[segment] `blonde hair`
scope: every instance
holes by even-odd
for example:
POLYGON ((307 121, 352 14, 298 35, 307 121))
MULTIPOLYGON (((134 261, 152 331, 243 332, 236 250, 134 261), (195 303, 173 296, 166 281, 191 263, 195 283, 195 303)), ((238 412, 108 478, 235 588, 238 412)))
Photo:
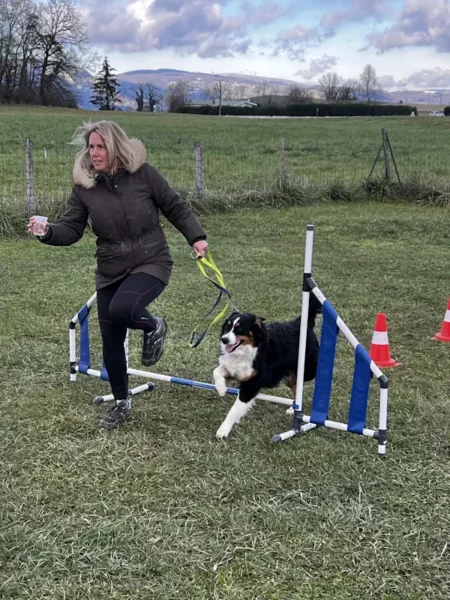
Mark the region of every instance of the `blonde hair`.
POLYGON ((76 130, 70 143, 76 145, 81 145, 82 149, 77 154, 76 159, 80 162, 81 166, 91 173, 95 172, 94 171, 89 152, 89 139, 92 133, 96 132, 100 135, 104 142, 109 155, 110 165, 110 173, 113 175, 118 169, 123 168, 131 170, 136 161, 136 147, 121 127, 114 122, 104 120, 94 123, 85 123, 76 130))

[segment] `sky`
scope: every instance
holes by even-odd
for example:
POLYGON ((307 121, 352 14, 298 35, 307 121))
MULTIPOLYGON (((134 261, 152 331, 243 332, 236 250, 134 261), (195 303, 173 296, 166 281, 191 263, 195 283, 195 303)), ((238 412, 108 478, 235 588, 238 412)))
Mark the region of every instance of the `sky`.
POLYGON ((120 73, 131 70, 168 68, 211 73, 244 73, 264 77, 277 77, 313 86, 325 72, 335 71, 343 80, 357 79, 367 63, 374 66, 380 83, 386 89, 429 89, 450 88, 450 0, 99 0, 78 0, 78 6, 86 19, 90 42, 103 58, 106 54, 112 66, 120 73))

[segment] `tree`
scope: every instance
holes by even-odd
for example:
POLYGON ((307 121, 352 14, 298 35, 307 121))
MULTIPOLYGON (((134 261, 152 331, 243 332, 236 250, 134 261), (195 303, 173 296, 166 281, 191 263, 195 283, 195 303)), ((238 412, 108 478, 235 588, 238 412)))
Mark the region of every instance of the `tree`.
POLYGON ((39 94, 41 103, 47 104, 49 95, 57 82, 64 88, 63 81, 66 76, 72 78, 77 71, 78 65, 87 43, 86 28, 80 13, 72 0, 48 0, 47 2, 39 6, 39 20, 36 32, 39 46, 40 80, 39 94))
POLYGON ((142 112, 144 109, 144 84, 139 83, 137 90, 136 88, 134 89, 135 95, 135 100, 137 104, 137 112, 142 112))
POLYGON ((153 112, 157 103, 161 100, 161 94, 159 88, 152 84, 148 83, 139 83, 137 89, 134 89, 135 94, 135 98, 137 105, 137 111, 140 112, 144 111, 153 112))
POLYGON ((341 103, 357 101, 358 97, 358 91, 359 87, 358 82, 349 79, 346 83, 338 87, 336 100, 341 103))
POLYGON ((246 98, 249 94, 249 92, 247 84, 243 83, 237 83, 239 84, 235 84, 235 90, 236 98, 238 99, 242 99, 246 98))
POLYGON ((259 97, 264 96, 267 94, 268 88, 268 82, 264 80, 262 80, 257 84, 256 89, 256 95, 259 97))
POLYGON ((38 104, 67 105, 76 106, 76 99, 70 87, 70 83, 78 72, 82 70, 84 60, 90 54, 86 52, 86 28, 76 7, 72 0, 0 0, 0 102, 26 102, 38 104))
POLYGON ((154 112, 156 105, 160 102, 162 98, 162 94, 160 89, 156 86, 147 82, 145 85, 145 94, 146 104, 144 104, 144 110, 148 110, 150 112, 154 112))
POLYGON ((367 102, 373 101, 377 92, 379 91, 378 86, 378 81, 375 68, 371 65, 367 64, 364 69, 360 77, 360 85, 361 91, 367 102))
POLYGON ((334 101, 337 99, 338 91, 339 78, 336 72, 328 72, 323 75, 319 80, 319 84, 322 86, 325 97, 328 101, 334 101))
POLYGON ((307 90, 298 86, 294 85, 289 88, 287 95, 290 103, 295 104, 299 104, 311 102, 311 97, 307 90))
POLYGON ((180 107, 189 103, 189 93, 190 85, 188 81, 179 80, 181 81, 169 83, 166 89, 165 94, 165 101, 167 105, 169 112, 176 112, 180 107))
POLYGON ((213 104, 221 105, 223 100, 229 100, 233 99, 234 92, 231 83, 227 81, 221 80, 214 82, 215 83, 205 85, 204 90, 203 89, 206 99, 208 100, 213 104))
POLYGON ((28 55, 27 42, 27 31, 33 8, 27 0, 0 0, 0 99, 4 102, 10 102, 15 100, 17 92, 18 82, 22 68, 20 60, 21 55, 28 55))
POLYGON ((115 103, 121 103, 119 96, 119 85, 117 76, 113 72, 116 70, 110 66, 107 57, 105 57, 101 70, 97 75, 92 86, 93 89, 90 102, 95 105, 99 105, 99 110, 115 110, 115 103))

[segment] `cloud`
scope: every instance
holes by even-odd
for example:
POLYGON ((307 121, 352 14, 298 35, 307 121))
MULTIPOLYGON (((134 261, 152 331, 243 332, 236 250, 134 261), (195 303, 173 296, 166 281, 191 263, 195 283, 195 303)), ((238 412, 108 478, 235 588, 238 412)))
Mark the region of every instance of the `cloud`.
POLYGON ((234 57, 236 54, 243 55, 247 54, 250 46, 252 42, 251 39, 244 39, 244 40, 231 43, 229 38, 225 36, 213 36, 206 42, 197 49, 197 55, 201 58, 207 58, 220 56, 225 57, 234 57))
POLYGON ((379 86, 383 89, 388 89, 397 88, 399 85, 397 81, 395 80, 393 76, 389 75, 387 76, 382 76, 378 77, 378 82, 379 86))
POLYGON ((246 0, 242 3, 241 8, 243 12, 246 16, 247 22, 259 25, 264 25, 272 23, 289 14, 289 8, 287 4, 276 3, 269 0, 256 7, 246 0))
POLYGON ((294 60, 300 59, 304 54, 307 47, 313 46, 317 45, 319 38, 319 32, 315 29, 308 29, 299 25, 293 28, 281 30, 273 41, 272 46, 272 56, 278 56, 283 54, 288 58, 294 60))
POLYGON ((370 18, 381 19, 388 15, 390 9, 388 0, 351 0, 349 8, 329 11, 322 16, 321 25, 325 30, 334 30, 350 22, 361 22, 370 18))
POLYGON ((426 46, 433 47, 439 52, 450 52, 450 38, 449 34, 450 24, 450 6, 446 0, 406 0, 398 19, 392 26, 381 31, 370 34, 367 38, 372 46, 376 48, 380 53, 396 48, 415 46, 426 46))
POLYGON ((445 70, 438 67, 431 69, 425 69, 414 73, 405 78, 396 81, 392 76, 379 77, 379 83, 382 88, 415 90, 434 89, 449 89, 450 73, 450 69, 445 70))
POLYGON ((87 31, 89 39, 92 43, 101 45, 106 44, 110 50, 114 47, 127 48, 134 47, 134 43, 130 43, 130 40, 134 40, 136 33, 140 29, 141 21, 134 14, 125 7, 109 3, 108 0, 84 0, 80 5, 80 11, 84 18, 87 24, 87 31))
POLYGON ((287 6, 278 4, 271 0, 255 5, 246 0, 240 5, 241 11, 235 16, 224 15, 223 7, 231 0, 154 0, 150 3, 146 0, 112 0, 108 3, 104 0, 80 0, 80 5, 88 24, 88 34, 91 42, 95 45, 102 45, 106 51, 113 50, 126 53, 170 49, 181 55, 196 54, 200 57, 231 57, 237 54, 246 54, 251 44, 248 34, 249 26, 264 26, 279 19, 287 14, 287 6))
POLYGON ((339 58, 335 56, 330 56, 325 54, 320 58, 311 60, 308 69, 302 70, 298 70, 294 75, 303 77, 305 79, 309 80, 313 79, 317 75, 319 75, 329 70, 337 64, 339 58))
POLYGON ((200 56, 232 56, 237 49, 245 48, 247 23, 244 17, 224 17, 222 7, 226 0, 155 0, 149 5, 142 0, 131 0, 128 4, 124 2, 119 4, 109 3, 104 0, 82 0, 82 10, 86 17, 90 41, 96 45, 103 45, 107 51, 114 50, 121 52, 143 52, 155 49, 172 49, 181 54, 196 53, 200 56))

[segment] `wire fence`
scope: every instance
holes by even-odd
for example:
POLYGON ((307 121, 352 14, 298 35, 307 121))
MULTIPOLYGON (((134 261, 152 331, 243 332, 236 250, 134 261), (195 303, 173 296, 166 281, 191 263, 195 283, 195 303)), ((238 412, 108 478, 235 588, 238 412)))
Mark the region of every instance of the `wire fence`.
MULTIPOLYGON (((261 136, 255 139, 243 137, 238 143, 234 136, 210 136, 204 141, 193 142, 192 137, 171 137, 166 141, 140 135, 148 150, 148 159, 168 180, 171 186, 186 197, 203 199, 232 197, 241 198, 254 194, 265 194, 282 189, 303 189, 305 193, 324 192, 331 189, 364 184, 369 176, 396 183, 415 182, 423 186, 447 188, 448 167, 446 157, 442 150, 442 132, 429 128, 420 140, 412 137, 414 133, 410 128, 392 141, 384 130, 373 131, 357 140, 345 137, 345 130, 333 139, 327 136, 304 139, 292 136, 268 140, 261 136)), ((0 202, 21 217, 39 212, 54 217, 56 211, 59 215, 70 194, 73 184, 72 172, 76 148, 64 143, 43 144, 29 138, 0 145, 0 202)))

